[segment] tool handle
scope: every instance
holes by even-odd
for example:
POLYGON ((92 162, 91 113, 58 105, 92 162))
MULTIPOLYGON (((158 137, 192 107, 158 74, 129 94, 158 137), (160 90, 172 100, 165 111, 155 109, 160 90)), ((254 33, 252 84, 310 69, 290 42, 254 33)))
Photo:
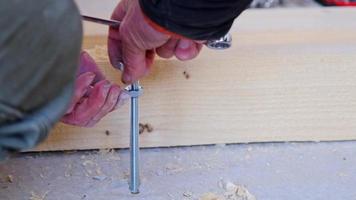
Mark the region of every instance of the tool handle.
MULTIPOLYGON (((231 47, 232 43, 232 38, 231 34, 227 33, 226 35, 216 40, 208 40, 204 43, 208 48, 216 50, 223 50, 231 47)), ((83 20, 101 24, 110 26, 111 27, 115 28, 119 28, 121 21, 104 19, 83 15, 82 16, 83 20)))
POLYGON ((105 19, 94 17, 83 15, 82 14, 82 19, 86 21, 92 22, 104 25, 107 25, 114 28, 118 28, 120 26, 121 22, 116 20, 111 20, 105 19))

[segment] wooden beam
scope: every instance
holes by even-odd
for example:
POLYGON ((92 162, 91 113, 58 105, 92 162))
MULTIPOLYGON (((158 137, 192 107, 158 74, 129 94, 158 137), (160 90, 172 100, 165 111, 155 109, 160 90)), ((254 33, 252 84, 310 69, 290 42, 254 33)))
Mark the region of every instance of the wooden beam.
MULTIPOLYGON (((234 42, 233 48, 226 51, 213 51, 205 49, 197 59, 187 62, 182 62, 175 60, 157 60, 150 75, 141 82, 144 87, 144 94, 140 99, 140 112, 141 122, 151 124, 155 130, 150 133, 143 133, 140 137, 140 146, 145 147, 152 147, 228 143, 262 142, 275 141, 305 141, 352 140, 356 139, 356 22, 356 9, 325 9, 313 8, 315 9, 255 10, 246 11, 237 21, 232 29, 234 42), (190 78, 186 78, 184 72, 189 74, 190 78)), ((41 144, 36 150, 61 150, 78 149, 121 148, 128 147, 129 135, 129 111, 127 103, 124 107, 108 116, 93 128, 80 128, 59 124, 45 143, 41 144)), ((100 26, 88 25, 84 46, 96 59, 106 75, 113 81, 119 81, 120 74, 110 67, 106 54, 106 30, 100 26), (96 29, 94 36, 87 32, 91 29, 96 29)))

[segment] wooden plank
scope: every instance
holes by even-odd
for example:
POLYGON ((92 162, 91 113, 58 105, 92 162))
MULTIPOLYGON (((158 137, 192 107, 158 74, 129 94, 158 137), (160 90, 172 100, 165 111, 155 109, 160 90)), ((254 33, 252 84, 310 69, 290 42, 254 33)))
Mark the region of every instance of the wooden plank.
MULTIPOLYGON (((232 29, 234 41, 233 49, 218 52, 205 49, 198 59, 187 62, 182 62, 175 60, 157 60, 151 74, 141 82, 145 90, 140 100, 141 123, 151 123, 155 131, 140 135, 140 146, 145 147, 152 147, 228 143, 284 141, 356 140, 356 21, 356 9, 342 9, 325 9, 249 10, 241 16, 232 29), (182 72, 190 73, 190 78, 186 79, 182 72)), ((45 143, 41 144, 36 150, 61 150, 76 149, 121 148, 128 147, 129 135, 129 111, 128 104, 121 109, 109 115, 94 128, 79 128, 59 124, 45 143), (105 133, 106 129, 110 131, 109 137, 105 133)), ((95 35, 88 33, 83 46, 95 57, 107 76, 112 80, 119 81, 120 74, 111 68, 106 58, 106 30, 101 26, 90 25, 86 30, 95 29, 95 35)))

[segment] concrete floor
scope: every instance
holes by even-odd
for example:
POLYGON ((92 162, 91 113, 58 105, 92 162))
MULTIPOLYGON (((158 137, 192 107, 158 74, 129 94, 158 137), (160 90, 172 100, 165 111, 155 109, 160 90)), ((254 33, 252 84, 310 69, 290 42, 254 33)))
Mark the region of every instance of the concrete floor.
MULTIPOLYGON (((220 182, 230 182, 244 187, 259 200, 316 200, 320 199, 347 200, 356 200, 356 142, 329 142, 327 143, 274 143, 206 146, 192 147, 144 149, 141 155, 142 186, 140 195, 130 195, 127 184, 129 159, 127 150, 117 150, 109 152, 104 150, 57 153, 25 154, 16 156, 0 164, 0 200, 114 200, 118 199, 175 200, 199 199, 203 195, 209 192, 223 196, 226 191, 221 187, 220 182)), ((247 198, 234 198, 240 200, 251 200, 247 198)), ((229 199, 223 197, 219 200, 229 199)))

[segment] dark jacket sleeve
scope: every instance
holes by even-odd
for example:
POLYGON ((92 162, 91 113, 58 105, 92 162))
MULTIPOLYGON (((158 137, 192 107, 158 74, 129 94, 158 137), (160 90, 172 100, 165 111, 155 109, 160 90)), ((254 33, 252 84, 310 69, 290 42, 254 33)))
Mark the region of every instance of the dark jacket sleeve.
POLYGON ((244 9, 251 3, 251 0, 140 0, 140 6, 146 16, 152 21, 158 25, 170 31, 192 39, 200 40, 215 39, 222 37, 229 31, 235 18, 239 16, 244 9))

